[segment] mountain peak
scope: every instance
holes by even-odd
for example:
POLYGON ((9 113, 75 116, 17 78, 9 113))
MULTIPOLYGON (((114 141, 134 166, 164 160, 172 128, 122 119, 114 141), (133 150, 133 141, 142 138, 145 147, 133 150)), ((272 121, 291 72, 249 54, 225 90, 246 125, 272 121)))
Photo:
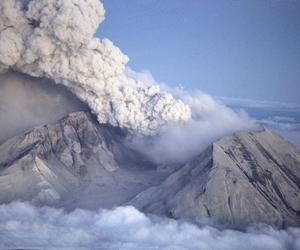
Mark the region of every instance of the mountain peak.
POLYGON ((268 129, 257 132, 242 132, 220 139, 193 160, 167 178, 160 186, 151 188, 143 192, 133 199, 130 203, 150 213, 163 214, 178 218, 189 218, 195 221, 206 218, 219 224, 227 224, 232 226, 241 227, 254 223, 265 223, 280 227, 288 225, 300 225, 300 150, 268 129))
POLYGON ((177 218, 186 218, 194 221, 205 220, 235 227, 241 227, 254 223, 264 223, 280 227, 300 225, 300 154, 299 149, 268 129, 252 132, 239 132, 216 141, 196 157, 180 167, 176 166, 168 172, 163 171, 144 155, 129 148, 124 141, 124 132, 117 128, 99 124, 89 112, 75 112, 57 122, 37 128, 15 137, 0 145, 0 202, 5 203, 17 200, 25 200, 40 205, 51 205, 72 209, 77 207, 90 209, 107 208, 126 204, 132 205, 145 212, 177 218))

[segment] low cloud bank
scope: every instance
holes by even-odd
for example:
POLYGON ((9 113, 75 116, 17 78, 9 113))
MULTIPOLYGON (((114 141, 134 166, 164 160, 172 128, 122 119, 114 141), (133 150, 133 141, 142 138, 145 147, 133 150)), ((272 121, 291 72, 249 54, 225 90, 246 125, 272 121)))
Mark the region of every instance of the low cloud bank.
POLYGON ((284 110, 287 110, 300 111, 300 104, 296 103, 277 102, 273 101, 266 101, 249 99, 241 98, 221 97, 216 97, 218 100, 227 105, 233 107, 251 108, 262 109, 284 110))
POLYGON ((290 228, 286 230, 276 230, 268 227, 257 229, 252 228, 244 232, 232 230, 219 230, 209 226, 199 227, 188 223, 154 217, 149 217, 132 207, 118 207, 112 210, 100 210, 96 212, 78 209, 72 212, 67 213, 60 209, 46 207, 40 208, 35 207, 26 203, 15 202, 7 205, 0 205, 0 249, 17 248, 69 248, 73 249, 84 248, 111 249, 194 249, 233 250, 237 249, 276 250, 280 250, 287 249, 296 250, 300 249, 300 229, 294 228, 290 228))
POLYGON ((293 117, 288 117, 274 116, 266 119, 257 120, 257 121, 265 126, 270 128, 272 129, 281 135, 285 138, 299 147, 300 147, 300 122, 293 117))
POLYGON ((262 124, 278 133, 288 140, 296 145, 300 146, 300 105, 298 104, 277 102, 263 101, 244 99, 234 98, 216 97, 220 102, 224 103, 234 110, 244 109, 256 122, 262 124))
POLYGON ((271 127, 275 129, 291 131, 299 131, 300 129, 300 123, 295 120, 295 118, 291 117, 282 117, 276 116, 266 119, 262 119, 257 121, 267 126, 271 127))

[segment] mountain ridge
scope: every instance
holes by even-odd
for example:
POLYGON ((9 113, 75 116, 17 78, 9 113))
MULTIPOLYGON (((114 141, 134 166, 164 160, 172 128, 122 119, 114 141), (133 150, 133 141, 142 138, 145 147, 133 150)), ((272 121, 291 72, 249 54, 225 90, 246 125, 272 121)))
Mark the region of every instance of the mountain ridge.
POLYGON ((255 132, 239 132, 216 141, 196 157, 179 168, 177 166, 164 171, 144 155, 129 148, 123 140, 127 133, 111 126, 98 124, 89 112, 77 112, 70 114, 58 122, 42 126, 14 137, 0 145, 0 203, 7 203, 17 200, 29 201, 35 204, 62 207, 68 210, 76 208, 98 209, 124 205, 132 205, 144 212, 176 218, 190 219, 195 222, 207 220, 220 224, 239 227, 255 223, 266 223, 277 227, 300 226, 300 150, 292 144, 267 129, 255 132))
POLYGON ((280 227, 288 225, 299 225, 300 201, 299 197, 300 191, 299 187, 300 183, 300 155, 299 150, 291 144, 286 144, 284 139, 267 129, 260 132, 239 132, 221 139, 214 143, 194 159, 169 177, 159 186, 143 191, 129 203, 146 212, 158 214, 168 214, 172 217, 177 218, 185 217, 195 220, 199 218, 210 218, 222 224, 237 225, 247 225, 254 221, 270 224, 280 227), (289 155, 289 167, 285 166, 282 158, 280 163, 270 148, 266 150, 261 143, 266 147, 271 144, 284 144, 286 147, 284 155, 285 161, 289 155), (163 193, 166 189, 171 193, 163 193), (151 200, 153 194, 157 195, 151 200))

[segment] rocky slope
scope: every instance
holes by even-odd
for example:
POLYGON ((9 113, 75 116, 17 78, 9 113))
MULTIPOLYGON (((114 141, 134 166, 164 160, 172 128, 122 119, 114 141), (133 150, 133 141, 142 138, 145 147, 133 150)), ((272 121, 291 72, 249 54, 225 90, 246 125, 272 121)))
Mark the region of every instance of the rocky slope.
POLYGON ((177 218, 187 218, 196 221, 207 219, 221 224, 240 226, 261 222, 281 227, 291 225, 300 226, 300 150, 269 130, 254 133, 243 132, 217 141, 194 159, 180 168, 169 168, 169 173, 161 169, 144 156, 128 148, 124 142, 124 132, 110 126, 99 125, 89 113, 80 112, 71 114, 59 122, 34 129, 11 139, 0 145, 0 203, 6 203, 16 200, 26 200, 39 205, 45 204, 73 209, 77 207, 95 209, 100 207, 109 208, 120 205, 132 205, 146 212, 177 218))
POLYGON ((256 222, 260 222, 282 227, 289 225, 300 226, 300 150, 280 137, 268 130, 252 133, 243 132, 219 140, 193 160, 171 175, 160 186, 152 187, 136 196, 130 203, 142 210, 151 213, 168 215, 175 218, 210 219, 218 223, 241 227, 256 222))
POLYGON ((121 204, 145 188, 159 183, 165 174, 158 172, 153 164, 139 154, 125 147, 122 142, 122 132, 110 126, 100 126, 89 113, 80 112, 74 113, 57 123, 37 128, 22 135, 13 138, 0 146, 0 203, 5 203, 17 200, 28 200, 38 204, 45 204, 63 206, 71 209, 76 207, 89 208, 110 207, 121 204))

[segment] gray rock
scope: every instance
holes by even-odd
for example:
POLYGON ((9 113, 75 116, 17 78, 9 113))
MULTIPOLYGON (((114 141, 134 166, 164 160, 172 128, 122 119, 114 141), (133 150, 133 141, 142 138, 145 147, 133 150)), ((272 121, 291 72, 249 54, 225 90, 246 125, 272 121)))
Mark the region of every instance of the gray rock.
POLYGON ((99 125, 90 113, 79 112, 71 114, 57 123, 39 127, 10 139, 0 146, 0 203, 6 203, 16 200, 28 201, 38 205, 49 205, 68 209, 81 208, 93 209, 114 207, 120 205, 132 205, 145 212, 177 218, 191 219, 196 222, 206 221, 236 227, 242 227, 254 223, 265 223, 279 227, 300 225, 300 150, 266 128, 260 132, 241 132, 217 141, 194 159, 180 167, 168 167, 169 171, 165 171, 151 162, 147 157, 128 148, 124 142, 125 132, 107 125, 99 125))
POLYGON ((6 203, 16 200, 26 200, 38 205, 46 205, 61 206, 72 209, 77 207, 95 209, 102 207, 110 207, 122 204, 127 201, 139 192, 150 186, 159 184, 166 174, 158 172, 155 166, 144 156, 125 147, 122 140, 123 136, 120 130, 111 126, 99 125, 88 112, 72 113, 64 119, 54 124, 44 126, 25 133, 24 135, 14 137, 0 146, 0 203, 6 203))
POLYGON ((146 212, 150 213, 167 215, 174 218, 184 218, 201 221, 206 218, 219 224, 241 227, 254 223, 266 223, 277 227, 300 226, 300 150, 269 130, 266 129, 260 132, 251 133, 245 132, 238 133, 220 140, 215 143, 193 160, 167 178, 161 185, 149 189, 139 194, 129 203, 146 212))

